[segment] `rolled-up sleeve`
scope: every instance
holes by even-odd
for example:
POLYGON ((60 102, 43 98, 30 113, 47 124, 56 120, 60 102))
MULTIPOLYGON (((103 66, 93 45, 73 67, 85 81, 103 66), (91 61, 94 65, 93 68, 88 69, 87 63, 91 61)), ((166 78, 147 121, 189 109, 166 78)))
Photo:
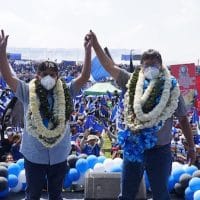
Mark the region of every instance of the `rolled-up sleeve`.
POLYGON ((28 83, 27 85, 24 81, 18 80, 17 85, 17 89, 15 93, 16 97, 23 103, 25 102, 29 102, 29 88, 28 83))
POLYGON ((182 95, 180 95, 178 101, 178 106, 174 114, 176 117, 182 117, 187 115, 187 111, 186 107, 185 102, 182 95))
POLYGON ((68 87, 71 95, 73 99, 74 97, 75 99, 76 95, 80 92, 79 91, 76 87, 75 81, 73 79, 71 82, 67 84, 68 87))

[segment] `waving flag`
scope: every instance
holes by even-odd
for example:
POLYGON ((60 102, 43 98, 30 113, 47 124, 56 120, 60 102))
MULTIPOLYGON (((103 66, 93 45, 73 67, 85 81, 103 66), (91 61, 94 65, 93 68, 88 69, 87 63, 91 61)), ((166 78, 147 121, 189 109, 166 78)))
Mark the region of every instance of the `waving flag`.
POLYGON ((95 120, 94 118, 96 118, 92 115, 88 115, 90 116, 87 116, 85 123, 85 127, 83 128, 88 129, 89 129, 91 126, 92 128, 95 120))
POLYGON ((195 123, 193 124, 197 123, 198 124, 199 122, 199 118, 198 113, 196 108, 194 108, 192 118, 192 123, 195 123))
POLYGON ((100 81, 104 80, 108 77, 110 77, 110 75, 103 67, 97 57, 94 57, 92 61, 91 73, 94 80, 96 81, 100 81))
POLYGON ((100 124, 96 121, 95 121, 93 125, 93 129, 101 133, 103 131, 104 127, 104 126, 100 124))
POLYGON ((112 111, 112 113, 110 119, 113 123, 114 122, 117 116, 118 107, 119 106, 115 105, 112 111))

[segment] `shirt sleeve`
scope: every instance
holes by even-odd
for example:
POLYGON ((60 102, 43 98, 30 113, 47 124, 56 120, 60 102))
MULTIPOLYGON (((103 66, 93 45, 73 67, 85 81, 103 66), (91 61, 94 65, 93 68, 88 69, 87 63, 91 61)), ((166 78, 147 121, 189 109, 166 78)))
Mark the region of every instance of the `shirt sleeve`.
POLYGON ((182 95, 180 95, 178 101, 178 106, 174 114, 176 117, 182 117, 187 115, 187 111, 186 107, 185 102, 182 95))
POLYGON ((23 103, 28 102, 29 96, 29 88, 28 83, 27 85, 24 81, 18 80, 17 85, 17 89, 15 93, 16 97, 23 103))
POLYGON ((73 99, 74 98, 75 98, 79 91, 78 89, 77 91, 76 85, 74 80, 71 81, 71 82, 67 84, 71 95, 73 99))

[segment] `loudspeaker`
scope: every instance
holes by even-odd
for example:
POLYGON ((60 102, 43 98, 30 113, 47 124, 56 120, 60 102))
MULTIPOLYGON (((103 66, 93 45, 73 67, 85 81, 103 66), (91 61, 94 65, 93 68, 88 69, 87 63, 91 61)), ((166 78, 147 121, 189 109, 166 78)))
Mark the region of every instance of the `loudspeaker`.
MULTIPOLYGON (((85 176, 85 187, 84 194, 85 200, 115 200, 117 199, 120 192, 120 183, 121 173, 103 173, 91 172, 87 172, 85 176)), ((145 185, 144 178, 143 178, 140 185, 139 191, 137 197, 137 199, 146 199, 146 189, 145 185)))

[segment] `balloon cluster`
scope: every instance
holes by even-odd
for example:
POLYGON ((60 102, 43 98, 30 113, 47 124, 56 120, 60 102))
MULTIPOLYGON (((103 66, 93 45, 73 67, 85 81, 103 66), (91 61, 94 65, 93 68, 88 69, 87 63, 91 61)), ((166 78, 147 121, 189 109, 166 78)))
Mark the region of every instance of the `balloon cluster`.
POLYGON ((174 191, 177 195, 185 199, 186 200, 199 200, 200 198, 200 171, 196 166, 192 165, 193 166, 183 165, 177 162, 173 162, 172 166, 172 170, 171 174, 169 178, 168 184, 168 188, 170 192, 174 191))
POLYGON ((120 158, 110 159, 112 158, 107 158, 104 156, 100 156, 98 157, 94 155, 90 155, 88 156, 84 154, 78 155, 80 156, 72 155, 68 156, 67 160, 70 168, 68 172, 66 173, 64 181, 64 186, 63 184, 64 189, 69 188, 70 188, 72 184, 76 184, 81 185, 84 189, 85 178, 85 174, 89 171, 93 171, 97 173, 106 172, 104 173, 115 172, 121 172, 122 170, 122 159, 120 158))
POLYGON ((21 159, 14 163, 9 164, 5 163, 0 163, 0 198, 2 197, 6 197, 9 193, 9 191, 14 192, 24 191, 26 186, 26 182, 24 166, 24 159, 21 159))
MULTIPOLYGON (((181 197, 182 199, 189 200, 200 200, 200 171, 197 167, 192 165, 193 166, 184 165, 177 162, 173 162, 172 167, 172 171, 168 181, 168 188, 169 192, 175 192, 177 196, 181 197)), ((144 174, 146 189, 150 191, 151 190, 148 178, 146 171, 145 170, 144 174)))
MULTIPOLYGON (((97 157, 93 155, 88 156, 84 154, 78 155, 80 156, 72 155, 68 156, 67 160, 69 166, 69 170, 66 174, 64 180, 63 188, 70 188, 71 184, 76 184, 81 185, 84 189, 85 180, 85 176, 86 172, 92 170, 98 173, 103 172, 121 172, 122 168, 122 159, 120 158, 116 158, 113 160, 109 158, 102 156, 97 157)), ((5 197, 10 193, 8 192, 13 192, 18 193, 16 192, 24 191, 26 187, 26 181, 24 165, 24 159, 20 159, 15 163, 8 164, 6 163, 0 163, 0 199, 1 197, 5 197)))

